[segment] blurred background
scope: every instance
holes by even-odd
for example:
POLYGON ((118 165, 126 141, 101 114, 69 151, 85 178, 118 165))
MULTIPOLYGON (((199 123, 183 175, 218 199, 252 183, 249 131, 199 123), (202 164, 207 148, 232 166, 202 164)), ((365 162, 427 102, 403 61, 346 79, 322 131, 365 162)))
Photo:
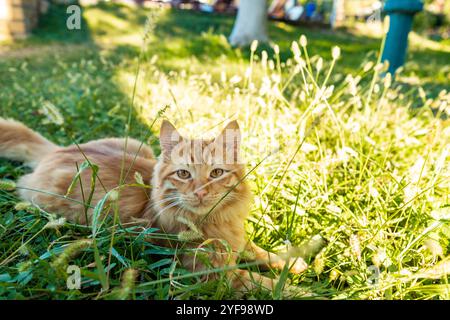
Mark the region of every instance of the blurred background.
MULTIPOLYGON (((279 58, 280 67, 292 65, 292 44, 303 35, 307 37, 311 64, 332 60, 332 47, 339 46, 342 57, 334 67, 335 71, 330 75, 333 82, 343 82, 348 74, 356 74, 369 63, 376 63, 383 48, 383 38, 389 27, 383 20, 387 14, 384 2, 373 0, 334 0, 296 1, 290 0, 218 1, 79 0, 0 0, 0 80, 3 86, 0 96, 0 103, 6 116, 16 110, 36 110, 47 100, 67 111, 72 109, 73 121, 77 121, 76 110, 81 105, 98 105, 96 109, 119 113, 110 122, 101 124, 93 133, 119 125, 123 119, 120 115, 131 95, 137 58, 145 68, 149 66, 164 74, 178 73, 187 74, 207 74, 215 81, 231 78, 245 74, 252 56, 251 43, 260 39, 255 60, 263 53, 275 64, 279 58), (240 14, 240 4, 247 4, 240 14)), ((450 1, 436 0, 419 1, 402 2, 411 8, 410 4, 415 3, 420 5, 416 11, 407 12, 413 24, 406 53, 398 53, 401 59, 405 55, 405 65, 401 60, 394 70, 400 71, 396 79, 403 92, 410 92, 412 105, 418 107, 428 97, 437 97, 440 92, 449 89, 450 21, 450 1)), ((159 103, 159 108, 172 101, 149 101, 137 102, 141 104, 159 103)), ((399 51, 393 38, 390 50, 394 55, 399 51)), ((408 37, 409 27, 401 31, 408 37)), ((137 87, 148 91, 143 83, 137 87)), ((244 83, 235 79, 238 87, 244 83)))

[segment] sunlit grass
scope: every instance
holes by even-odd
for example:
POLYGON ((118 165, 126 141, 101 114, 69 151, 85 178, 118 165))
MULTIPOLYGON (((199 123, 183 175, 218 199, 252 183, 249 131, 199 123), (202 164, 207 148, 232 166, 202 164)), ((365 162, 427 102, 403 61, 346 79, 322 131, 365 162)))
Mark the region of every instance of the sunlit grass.
MULTIPOLYGON (((326 285, 340 298, 430 298, 430 291, 420 295, 420 286, 434 282, 416 275, 425 269, 432 268, 440 259, 444 259, 448 245, 448 164, 450 133, 447 122, 449 94, 443 91, 436 100, 424 100, 416 111, 409 108, 412 104, 411 96, 401 93, 400 86, 387 77, 377 78, 384 66, 368 63, 364 69, 323 86, 327 72, 316 65, 297 67, 305 63, 302 57, 288 62, 282 74, 288 75, 289 83, 281 77, 276 68, 264 67, 264 61, 253 64, 263 76, 254 78, 252 72, 226 77, 214 82, 210 74, 163 73, 153 64, 148 65, 139 96, 138 109, 142 119, 154 119, 157 110, 153 106, 172 105, 164 114, 187 134, 196 135, 208 133, 212 127, 217 131, 224 119, 238 118, 244 131, 243 145, 250 168, 272 152, 277 151, 263 162, 251 177, 255 195, 253 215, 247 228, 258 242, 270 248, 282 249, 291 244, 298 245, 313 235, 321 234, 331 242, 320 254, 306 275, 297 280, 301 284, 311 282, 312 287, 326 285), (319 74, 308 74, 309 69, 323 71, 319 74), (370 285, 375 275, 378 282, 370 285), (375 76, 375 86, 369 86, 375 76), (298 146, 306 138, 298 153, 298 146), (371 89, 371 100, 367 101, 371 89)), ((435 296, 448 297, 437 285, 435 296)), ((445 275, 440 280, 446 285, 445 275)))

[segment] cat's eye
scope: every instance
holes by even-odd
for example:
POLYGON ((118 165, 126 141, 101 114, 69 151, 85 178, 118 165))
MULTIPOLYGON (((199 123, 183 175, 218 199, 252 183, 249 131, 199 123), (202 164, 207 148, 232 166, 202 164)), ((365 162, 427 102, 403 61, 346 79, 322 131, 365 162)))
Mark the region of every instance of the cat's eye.
POLYGON ((224 174, 224 170, 219 168, 218 168, 211 170, 210 177, 213 178, 217 178, 223 175, 224 174))
POLYGON ((177 175, 180 179, 186 179, 184 180, 191 178, 191 175, 189 171, 182 169, 176 171, 177 175))

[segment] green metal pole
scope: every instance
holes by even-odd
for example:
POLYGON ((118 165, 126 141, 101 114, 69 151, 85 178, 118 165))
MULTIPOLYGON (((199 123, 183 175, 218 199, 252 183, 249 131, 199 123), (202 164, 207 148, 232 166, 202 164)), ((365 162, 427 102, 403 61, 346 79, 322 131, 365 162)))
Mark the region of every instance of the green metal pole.
POLYGON ((419 0, 387 0, 384 7, 384 11, 390 16, 389 28, 382 56, 382 61, 389 60, 389 67, 388 72, 394 74, 397 69, 404 64, 406 54, 408 39, 408 35, 411 30, 414 15, 423 9, 423 3, 419 0))

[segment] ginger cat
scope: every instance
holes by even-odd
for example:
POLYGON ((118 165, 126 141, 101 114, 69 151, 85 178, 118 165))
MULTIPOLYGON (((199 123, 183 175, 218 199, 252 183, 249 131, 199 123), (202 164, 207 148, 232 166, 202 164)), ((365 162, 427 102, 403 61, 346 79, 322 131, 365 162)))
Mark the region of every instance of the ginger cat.
MULTIPOLYGON (((125 152, 125 139, 117 138, 100 139, 76 146, 61 147, 54 144, 19 122, 0 118, 0 157, 23 162, 35 170, 20 179, 17 184, 20 197, 49 212, 60 214, 69 220, 83 224, 90 223, 93 210, 82 203, 92 191, 92 205, 97 204, 109 190, 120 189, 118 203, 121 223, 139 222, 171 234, 193 231, 186 221, 191 221, 200 237, 187 245, 192 248, 207 239, 225 240, 233 252, 228 254, 222 245, 208 257, 214 267, 236 264, 239 254, 244 251, 250 252, 248 259, 259 261, 264 266, 282 269, 287 262, 276 255, 260 248, 246 238, 244 223, 250 208, 252 196, 245 178, 245 165, 239 162, 240 131, 236 121, 229 123, 217 138, 210 140, 192 140, 181 137, 171 123, 163 120, 160 132, 161 156, 156 160, 150 147, 133 139, 128 139, 125 152), (64 198, 77 172, 77 167, 87 159, 99 167, 95 188, 91 190, 92 169, 85 169, 80 175, 82 189, 79 182, 72 188, 68 198, 64 198), (137 185, 135 179, 136 171, 142 176, 144 182, 151 185, 150 189, 137 185), (228 132, 232 132, 232 139, 228 139, 228 132)), ((270 289, 274 288, 275 280, 244 270, 237 269, 226 273, 236 290, 251 290, 260 286, 270 289)), ((185 255, 179 258, 185 267, 195 271, 205 268, 194 256, 185 255)), ((291 272, 299 273, 304 271, 308 265, 299 257, 289 265, 291 272)))

